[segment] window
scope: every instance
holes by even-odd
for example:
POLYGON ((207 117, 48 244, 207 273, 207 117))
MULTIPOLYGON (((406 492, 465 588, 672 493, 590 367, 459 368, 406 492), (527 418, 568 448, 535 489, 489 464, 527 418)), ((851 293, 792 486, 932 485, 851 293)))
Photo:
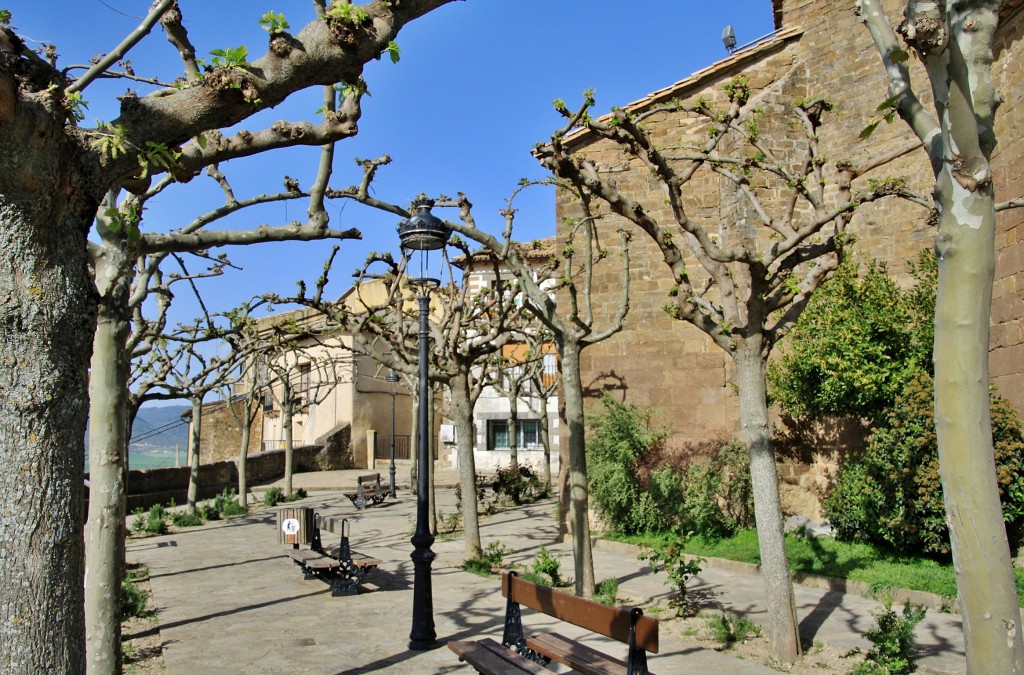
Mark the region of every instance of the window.
POLYGON ((546 353, 543 358, 543 372, 542 381, 545 387, 551 386, 555 381, 557 377, 557 364, 556 355, 552 353, 546 353))
MULTIPOLYGON (((540 420, 520 419, 517 423, 517 449, 534 449, 539 447, 541 443, 540 434, 540 420)), ((487 424, 488 437, 487 450, 507 450, 509 446, 509 420, 489 420, 487 424)))
POLYGON ((295 386, 294 395, 295 404, 301 406, 306 404, 306 395, 311 386, 310 377, 311 371, 311 367, 310 363, 303 363, 298 365, 297 381, 295 386))

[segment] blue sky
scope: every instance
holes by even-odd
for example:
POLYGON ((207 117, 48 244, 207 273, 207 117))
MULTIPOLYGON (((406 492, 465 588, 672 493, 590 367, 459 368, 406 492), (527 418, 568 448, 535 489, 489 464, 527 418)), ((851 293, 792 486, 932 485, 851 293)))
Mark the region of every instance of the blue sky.
MULTIPOLYGON (((535 143, 545 140, 562 122, 550 104, 558 97, 574 107, 588 87, 596 91, 598 113, 636 100, 726 56, 720 37, 724 26, 732 23, 740 45, 772 31, 771 0, 740 0, 714 3, 685 0, 636 0, 626 3, 603 0, 470 0, 450 4, 407 26, 399 35, 400 64, 385 59, 369 65, 365 73, 371 95, 366 101, 358 137, 338 143, 332 187, 346 187, 360 178, 352 158, 389 154, 395 159, 375 181, 377 197, 406 204, 414 195, 465 192, 473 203, 478 225, 497 234, 503 225, 498 212, 521 178, 541 178, 545 175, 529 153, 535 143)), ((92 55, 112 49, 137 24, 150 4, 148 0, 87 0, 41 3, 34 0, 0 1, 13 15, 12 25, 32 44, 54 43, 60 56, 59 65, 87 62, 92 55)), ((269 291, 290 293, 299 277, 313 283, 331 244, 303 243, 227 249, 231 260, 245 268, 201 285, 209 307, 223 310, 254 294, 269 291)), ((261 0, 180 0, 186 27, 201 56, 213 49, 246 45, 252 60, 264 53, 267 37, 257 22, 269 9, 284 13, 295 32, 313 17, 312 2, 265 2, 261 0)), ((331 226, 363 230, 362 242, 344 242, 333 275, 332 293, 340 293, 351 284, 351 274, 370 250, 397 252, 396 219, 355 205, 330 205, 331 226)), ((320 154, 317 148, 299 148, 221 165, 240 197, 279 190, 287 173, 309 186, 320 154)), ((172 190, 152 205, 142 227, 147 230, 173 229, 220 203, 220 193, 205 176, 172 190)), ((549 189, 536 189, 517 200, 517 240, 554 234, 554 196, 549 189)), ((159 31, 129 53, 136 73, 171 79, 181 71, 175 52, 159 31)), ((145 85, 98 82, 83 92, 89 106, 83 126, 116 117, 116 96, 131 88, 145 94, 145 85)), ((313 119, 321 100, 320 90, 311 90, 248 121, 243 127, 258 130, 277 120, 313 119)), ((225 228, 280 224, 305 217, 304 205, 293 203, 251 212, 224 223, 225 228)), ((183 321, 195 315, 195 305, 180 293, 174 315, 183 321)))

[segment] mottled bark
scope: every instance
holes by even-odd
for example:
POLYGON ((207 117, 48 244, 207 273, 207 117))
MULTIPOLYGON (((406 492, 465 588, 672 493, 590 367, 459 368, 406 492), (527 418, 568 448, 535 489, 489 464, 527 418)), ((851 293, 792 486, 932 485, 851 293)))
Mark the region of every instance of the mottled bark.
POLYGON ((187 505, 190 510, 195 511, 198 500, 198 485, 200 469, 200 456, 202 413, 202 398, 192 397, 192 417, 190 443, 190 464, 189 481, 187 493, 187 505))
POLYGON ((936 192, 942 206, 936 245, 939 261, 934 344, 935 419, 939 453, 939 466, 961 611, 968 648, 968 672, 1024 673, 1024 652, 1012 559, 1006 535, 998 489, 991 428, 988 355, 995 244, 994 196, 990 188, 968 193, 947 172, 939 176, 936 192))
POLYGON ((765 361, 761 354, 761 339, 751 339, 737 349, 734 355, 737 371, 742 429, 749 454, 756 527, 767 603, 769 632, 773 655, 790 663, 801 655, 801 646, 793 587, 791 582, 780 501, 777 466, 772 440, 772 430, 768 410, 765 374, 765 361))
POLYGON ((879 50, 899 115, 923 143, 935 175, 934 202, 938 218, 936 245, 938 268, 934 347, 935 416, 940 472, 966 642, 968 673, 1024 673, 1024 649, 1011 555, 1005 533, 994 460, 989 391, 990 314, 995 267, 995 206, 990 159, 996 143, 994 120, 998 97, 991 79, 992 47, 1001 3, 994 0, 959 2, 909 2, 899 31, 927 69, 935 106, 934 115, 922 106, 914 90, 907 65, 894 58, 900 46, 879 0, 859 0, 857 9, 879 50))
POLYGON ((293 489, 294 456, 293 437, 293 417, 294 395, 289 380, 290 375, 286 373, 281 379, 282 389, 281 414, 285 456, 284 463, 284 494, 291 497, 293 489))
MULTIPOLYGON (((251 434, 251 423, 245 425, 241 430, 241 440, 240 455, 238 465, 238 501, 242 508, 247 508, 248 503, 247 499, 248 487, 247 470, 248 450, 251 434)), ((247 412, 247 418, 252 419, 247 412)))
MULTIPOLYGON (((570 511, 569 504, 570 493, 569 488, 569 456, 567 439, 568 427, 565 401, 566 396, 563 388, 559 406, 560 432, 560 444, 559 448, 560 466, 558 477, 558 524, 559 528, 557 542, 563 542, 570 531, 569 515, 570 511)), ((561 380, 564 384, 565 379, 560 367, 561 380)))
POLYGON ((482 546, 480 534, 476 488, 475 460, 473 451, 474 439, 472 423, 472 410, 468 370, 451 377, 449 384, 451 395, 451 413, 456 430, 462 505, 465 551, 466 557, 473 557, 482 546))
POLYGON ((127 384, 130 366, 125 347, 130 330, 127 314, 127 277, 124 273, 127 263, 123 249, 110 247, 94 259, 94 275, 100 300, 90 373, 89 473, 91 486, 88 518, 86 526, 86 575, 85 592, 86 648, 89 673, 112 673, 121 671, 121 630, 120 587, 124 570, 126 499, 126 456, 130 432, 127 384))
POLYGON ((559 354, 562 366, 566 416, 562 436, 567 449, 567 461, 569 522, 573 541, 575 584, 575 594, 590 598, 595 592, 595 580, 589 519, 589 497, 585 446, 584 415, 579 344, 567 340, 560 348, 559 354))
POLYGON ((518 457, 518 408, 519 386, 513 386, 510 391, 508 398, 510 405, 510 415, 507 425, 507 432, 509 441, 510 461, 511 468, 513 472, 513 476, 518 476, 518 466, 519 462, 518 457))
POLYGON ((540 437, 543 450, 542 481, 546 492, 550 495, 552 488, 551 461, 550 434, 549 428, 550 420, 545 397, 541 401, 540 424, 540 437))

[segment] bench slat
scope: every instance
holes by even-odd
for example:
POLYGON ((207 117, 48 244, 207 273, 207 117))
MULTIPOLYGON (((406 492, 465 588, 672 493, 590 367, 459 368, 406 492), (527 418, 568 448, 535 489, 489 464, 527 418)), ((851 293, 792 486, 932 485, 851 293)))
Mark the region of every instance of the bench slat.
MULTIPOLYGON (((287 550, 286 553, 289 557, 307 567, 318 569, 333 569, 341 566, 341 562, 335 557, 304 549, 302 550, 287 550)), ((361 568, 367 567, 372 569, 380 565, 382 561, 356 552, 351 552, 352 559, 351 563, 361 568)))
POLYGON ((515 675, 523 673, 540 674, 551 674, 549 670, 511 651, 491 638, 485 638, 478 641, 456 641, 448 643, 448 647, 462 659, 467 662, 480 672, 489 675, 515 675))
POLYGON ((339 567, 340 563, 337 559, 307 550, 288 550, 286 552, 289 557, 306 567, 318 569, 334 569, 339 567))
POLYGON ((557 633, 547 633, 535 635, 526 639, 527 647, 581 673, 599 675, 621 675, 625 670, 627 666, 626 662, 604 654, 586 645, 571 640, 557 633))
POLYGON ((347 532, 343 532, 344 524, 346 519, 322 516, 318 513, 315 514, 314 523, 315 527, 322 530, 326 530, 335 534, 343 535, 347 536, 347 532))
MULTIPOLYGON (((360 567, 376 567, 380 565, 382 561, 377 559, 354 551, 350 551, 350 554, 352 563, 360 567)), ((337 546, 324 547, 325 552, 332 556, 337 557, 337 546)))
MULTIPOLYGON (((628 644, 631 618, 629 609, 606 606, 596 602, 525 581, 506 572, 502 579, 502 596, 510 597, 516 602, 561 620, 628 644)), ((636 646, 650 653, 658 653, 658 621, 642 615, 636 622, 636 646)))

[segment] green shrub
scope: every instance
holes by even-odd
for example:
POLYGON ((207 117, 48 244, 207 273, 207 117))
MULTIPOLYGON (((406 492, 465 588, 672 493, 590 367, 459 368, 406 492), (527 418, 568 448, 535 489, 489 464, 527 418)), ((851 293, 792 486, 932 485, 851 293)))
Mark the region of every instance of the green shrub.
POLYGON ((518 464, 515 469, 511 466, 498 469, 493 486, 494 491, 500 496, 506 496, 516 505, 531 503, 546 496, 546 492, 540 481, 539 477, 533 469, 527 465, 518 464))
POLYGON ((146 517, 144 509, 141 507, 136 507, 132 512, 134 516, 131 528, 132 532, 136 534, 141 534, 145 528, 146 524, 146 517))
POLYGON ((736 643, 744 640, 749 636, 759 636, 761 632, 760 627, 745 616, 738 616, 723 612, 719 615, 713 616, 708 620, 708 624, 714 633, 715 639, 728 648, 736 643))
POLYGON ((268 489, 264 494, 262 500, 264 506, 273 507, 284 501, 284 495, 282 490, 278 487, 275 486, 268 489))
MULTIPOLYGON (((890 411, 884 423, 871 434, 862 458, 851 457, 841 466, 833 489, 824 502, 825 513, 840 540, 869 542, 898 553, 931 555, 944 559, 950 555, 949 538, 938 467, 938 456, 933 413, 933 385, 929 376, 920 372, 907 386, 890 411)), ((1024 543, 1024 435, 1014 409, 1003 398, 993 395, 991 399, 991 416, 997 474, 1010 548, 1014 551, 1024 543)))
POLYGON ((246 509, 239 504, 236 492, 233 488, 225 488, 221 493, 214 498, 211 507, 211 511, 215 512, 218 518, 246 514, 246 509))
POLYGON ((224 490, 210 501, 200 506, 199 513, 205 520, 218 520, 223 517, 234 515, 242 515, 248 510, 240 504, 238 496, 233 488, 224 488, 224 490))
POLYGON ((883 609, 873 613, 876 620, 876 626, 864 635, 875 646, 867 653, 865 662, 859 665, 853 672, 859 675, 867 675, 876 673, 888 675, 901 675, 914 672, 916 668, 915 639, 914 632, 916 625, 922 621, 926 612, 924 606, 916 606, 908 602, 904 607, 901 616, 892 609, 892 600, 887 598, 883 609))
POLYGON ((452 534, 461 528, 462 520, 462 512, 458 510, 448 513, 438 510, 437 515, 437 523, 438 531, 444 534, 452 534))
POLYGON ((168 532, 168 513, 164 506, 160 504, 154 504, 149 510, 146 515, 144 528, 147 533, 154 534, 164 534, 168 532))
POLYGON ((282 501, 287 502, 291 502, 307 498, 309 493, 303 488, 297 488, 289 495, 283 498, 282 501))
POLYGON ((532 572, 537 575, 550 579, 550 586, 558 586, 562 584, 562 580, 559 559, 551 555, 545 546, 541 545, 537 556, 532 566, 532 572))
POLYGON ((706 442, 678 449, 665 448, 666 429, 652 426, 652 410, 621 404, 606 396, 602 398, 607 412, 590 416, 593 432, 587 444, 588 474, 592 504, 617 534, 631 534, 681 531, 709 537, 727 536, 753 524, 753 504, 747 451, 743 444, 721 440, 706 442))
POLYGON ((505 555, 513 551, 494 540, 483 550, 477 547, 475 556, 466 560, 463 564, 462 569, 469 572, 482 576, 489 577, 495 574, 503 562, 505 555))
MULTIPOLYGON (((494 499, 488 499, 488 488, 494 488, 494 481, 490 477, 477 474, 475 474, 475 483, 477 506, 477 510, 478 514, 494 514, 497 510, 497 505, 494 499)), ((461 515, 463 506, 462 503, 462 487, 460 480, 455 487, 456 509, 461 515)))
POLYGON ((702 570, 701 564, 706 560, 700 557, 690 556, 684 553, 684 537, 677 537, 675 542, 653 548, 642 546, 638 559, 648 561, 648 566, 655 571, 665 571, 668 575, 668 580, 664 583, 674 588, 675 594, 670 600, 670 606, 676 608, 678 617, 691 614, 693 609, 688 602, 686 584, 702 570))
POLYGON ((619 583, 617 579, 613 578, 608 578, 596 584, 595 593, 592 599, 595 601, 608 606, 613 606, 617 605, 617 595, 619 587, 619 583))
POLYGON ((146 615, 147 596, 142 591, 132 580, 127 579, 122 582, 121 587, 120 599, 121 607, 121 614, 123 618, 141 617, 146 615))
POLYGON ((535 584, 543 586, 550 587, 551 583, 549 579, 533 571, 525 571, 520 574, 520 578, 535 584))
POLYGON ((214 502, 206 502, 198 504, 196 511, 202 519, 208 521, 215 521, 221 519, 221 514, 214 502))
POLYGON ((668 434, 667 429, 656 427, 652 424, 653 410, 624 405, 606 394, 600 398, 605 410, 604 414, 589 415, 591 433, 586 446, 588 479, 592 503, 601 516, 618 531, 625 533, 636 533, 666 529, 668 523, 653 496, 642 488, 637 470, 640 459, 656 445, 662 444, 668 434))
POLYGON ((919 283, 913 290, 904 292, 889 275, 884 264, 871 261, 863 273, 851 256, 847 258, 832 277, 815 292, 788 337, 785 351, 769 367, 767 374, 773 400, 796 419, 824 415, 848 415, 876 420, 883 416, 913 373, 930 368, 933 314, 926 314, 929 305, 934 308, 934 254, 926 251, 912 270, 919 283))
POLYGON ((194 527, 203 525, 203 517, 196 511, 188 510, 174 512, 171 516, 171 523, 176 527, 194 527))
MULTIPOLYGON (((672 463, 664 465, 650 474, 649 491, 661 514, 662 530, 688 532, 711 539, 730 536, 735 532, 753 525, 753 502, 747 450, 744 444, 719 440, 694 446, 672 463)), ((672 462, 667 457, 652 457, 653 462, 672 462)))

